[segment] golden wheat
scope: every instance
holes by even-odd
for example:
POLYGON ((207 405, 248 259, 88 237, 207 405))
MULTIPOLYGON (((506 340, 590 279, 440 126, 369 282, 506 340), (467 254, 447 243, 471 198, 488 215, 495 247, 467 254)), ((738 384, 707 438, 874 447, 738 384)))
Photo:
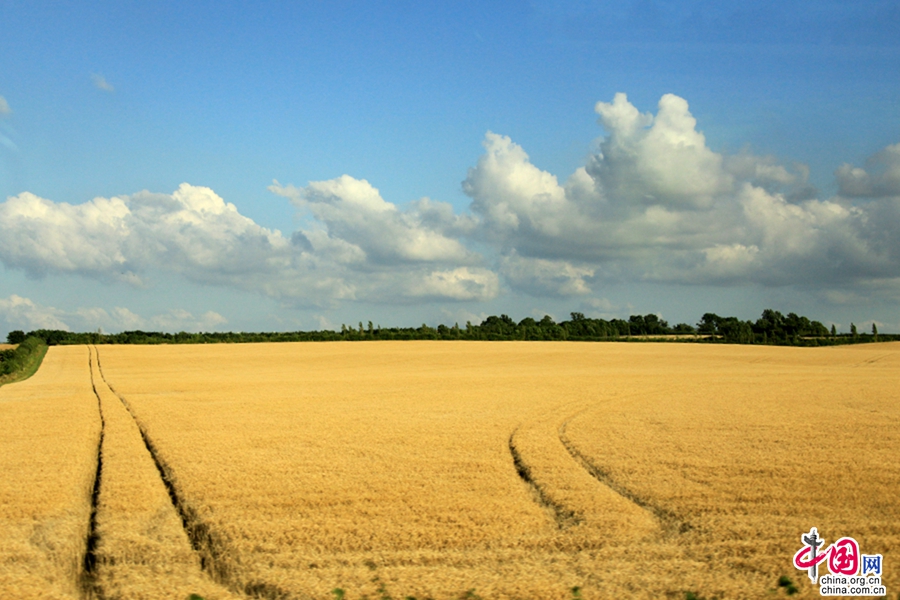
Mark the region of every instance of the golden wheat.
POLYGON ((96 466, 97 446, 101 427, 97 402, 91 388, 87 349, 83 347, 54 347, 49 350, 38 373, 29 380, 0 387, 0 470, 3 474, 0 492, 0 598, 76 598, 80 596, 80 578, 91 509, 91 495, 96 466))
POLYGON ((92 375, 103 416, 102 464, 96 518, 97 525, 96 570, 94 587, 101 591, 103 597, 155 600, 161 598, 184 598, 194 592, 208 599, 234 597, 225 590, 211 582, 201 571, 199 557, 192 549, 188 538, 151 455, 143 441, 138 427, 122 402, 105 383, 94 352, 92 375))
MULTIPOLYGON (((888 458, 896 455, 898 344, 816 349, 667 344, 403 343, 291 344, 190 347, 100 347, 107 380, 125 397, 171 471, 175 486, 194 518, 213 534, 213 562, 231 586, 325 598, 337 586, 348 590, 348 598, 377 594, 381 585, 393 594, 452 598, 471 588, 484 598, 570 598, 572 586, 582 586, 583 597, 683 597, 685 593, 754 598, 768 593, 780 575, 803 578, 789 563, 801 533, 816 525, 825 536, 856 535, 864 552, 889 554, 896 547, 899 474, 888 458)), ((799 582, 801 598, 814 589, 799 582)))
MULTIPOLYGON (((716 568, 723 578, 708 590, 729 597, 752 582, 754 590, 780 573, 799 579, 805 595, 815 596, 803 573, 793 571, 787 558, 799 549, 799 535, 815 525, 829 543, 844 535, 857 538, 863 552, 895 556, 900 532, 900 471, 896 459, 900 438, 897 428, 900 406, 895 391, 900 383, 900 343, 822 349, 737 347, 718 357, 709 357, 710 347, 684 348, 680 365, 655 358, 656 371, 644 376, 665 383, 667 391, 633 394, 629 385, 615 401, 596 405, 564 422, 564 439, 607 472, 610 479, 647 504, 665 509, 669 518, 690 528, 676 539, 691 558, 716 568)), ((896 573, 887 570, 885 576, 889 591, 900 583, 896 573)))

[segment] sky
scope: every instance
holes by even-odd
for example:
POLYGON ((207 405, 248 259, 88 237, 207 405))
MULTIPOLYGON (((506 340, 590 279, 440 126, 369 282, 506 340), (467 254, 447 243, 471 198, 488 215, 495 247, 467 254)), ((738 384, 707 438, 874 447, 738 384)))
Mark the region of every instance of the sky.
POLYGON ((565 320, 572 311, 606 319, 653 313, 672 323, 696 323, 706 311, 755 320, 765 308, 802 314, 843 331, 876 323, 881 332, 900 332, 900 5, 895 1, 775 1, 344 2, 27 2, 0 0, 0 338, 13 329, 212 331, 276 331, 330 329, 369 320, 386 327, 478 322, 492 314, 565 320))

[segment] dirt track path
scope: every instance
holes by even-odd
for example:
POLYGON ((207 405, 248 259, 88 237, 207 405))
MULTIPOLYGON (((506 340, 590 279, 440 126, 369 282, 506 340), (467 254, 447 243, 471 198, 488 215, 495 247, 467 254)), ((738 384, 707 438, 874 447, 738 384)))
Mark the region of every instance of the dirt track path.
POLYGON ((592 474, 572 456, 560 438, 559 431, 566 418, 573 410, 573 406, 557 406, 527 420, 511 434, 509 443, 512 456, 520 477, 533 487, 537 501, 551 511, 560 529, 580 533, 587 529, 598 530, 618 538, 640 539, 659 533, 660 525, 652 513, 592 474))
POLYGON ((139 427, 121 399, 114 393, 103 377, 98 349, 93 346, 90 350, 91 377, 103 419, 103 430, 95 498, 95 514, 92 520, 92 536, 89 542, 86 581, 89 595, 100 598, 120 597, 134 599, 185 598, 194 592, 207 599, 236 597, 214 582, 202 571, 200 557, 194 550, 156 462, 144 441, 139 427))

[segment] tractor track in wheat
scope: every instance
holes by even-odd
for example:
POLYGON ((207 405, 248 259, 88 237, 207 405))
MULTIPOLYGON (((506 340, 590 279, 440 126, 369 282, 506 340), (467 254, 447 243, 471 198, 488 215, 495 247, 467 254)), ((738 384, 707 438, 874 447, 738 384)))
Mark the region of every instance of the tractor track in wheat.
POLYGON ((193 550, 199 558, 201 570, 213 581, 227 588, 237 595, 268 600, 288 600, 295 597, 275 585, 262 581, 242 581, 235 573, 233 568, 224 557, 228 550, 226 541, 200 516, 198 511, 188 502, 178 490, 174 470, 165 460, 127 399, 110 384, 103 371, 98 348, 93 346, 102 382, 118 399, 136 425, 144 445, 152 460, 173 507, 181 521, 182 526, 193 550))
POLYGON ((532 473, 532 468, 526 463, 516 445, 515 438, 518 427, 509 436, 508 446, 517 474, 524 483, 528 485, 537 503, 552 514, 557 527, 562 530, 567 529, 582 522, 576 512, 567 508, 561 503, 554 500, 543 486, 536 481, 532 473))
POLYGON ((80 576, 79 586, 85 598, 102 600, 104 596, 96 580, 96 550, 99 537, 97 525, 97 513, 103 467, 103 447, 105 428, 102 405, 93 375, 93 369, 94 353, 89 350, 88 361, 92 389, 97 401, 97 406, 101 425, 96 454, 96 469, 91 492, 90 513, 85 549, 80 576))
POLYGON ((560 441, 574 461, 596 480, 620 496, 633 503, 639 507, 652 513, 659 522, 663 530, 669 533, 684 533, 694 528, 687 520, 681 519, 673 512, 636 493, 620 483, 613 477, 609 470, 598 465, 593 459, 581 452, 566 434, 566 429, 569 422, 576 414, 561 423, 558 429, 558 436, 560 441))

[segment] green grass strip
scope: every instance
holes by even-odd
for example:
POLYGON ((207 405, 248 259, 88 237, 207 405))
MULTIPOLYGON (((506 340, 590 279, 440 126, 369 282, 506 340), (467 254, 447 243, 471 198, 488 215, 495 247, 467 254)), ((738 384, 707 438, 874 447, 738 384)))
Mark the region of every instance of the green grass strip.
POLYGON ((0 386, 7 384, 19 382, 27 379, 34 375, 38 370, 48 349, 47 345, 42 340, 32 337, 23 342, 15 351, 15 356, 0 364, 0 368, 7 362, 12 371, 0 375, 0 386))

